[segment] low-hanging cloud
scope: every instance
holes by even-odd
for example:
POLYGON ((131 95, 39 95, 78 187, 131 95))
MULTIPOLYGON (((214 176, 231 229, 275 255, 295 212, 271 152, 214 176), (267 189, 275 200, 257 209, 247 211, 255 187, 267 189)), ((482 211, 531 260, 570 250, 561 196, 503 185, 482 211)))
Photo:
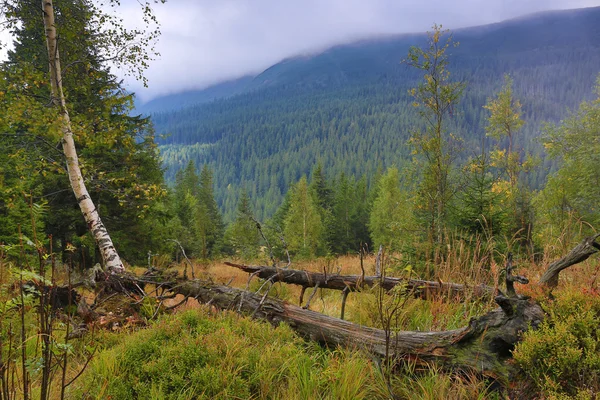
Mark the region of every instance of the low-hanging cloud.
MULTIPOLYGON (((143 89, 139 83, 128 81, 131 88, 137 92, 140 100, 145 101, 160 95, 202 88, 221 81, 259 72, 284 58, 300 54, 313 53, 334 45, 377 35, 425 31, 435 22, 451 29, 496 22, 526 14, 546 10, 600 6, 600 0, 361 0, 170 0, 165 4, 156 6, 155 11, 161 25, 162 35, 157 48, 161 55, 146 72, 150 88, 143 89)), ((126 20, 135 16, 134 6, 137 2, 123 4, 122 12, 126 20)))

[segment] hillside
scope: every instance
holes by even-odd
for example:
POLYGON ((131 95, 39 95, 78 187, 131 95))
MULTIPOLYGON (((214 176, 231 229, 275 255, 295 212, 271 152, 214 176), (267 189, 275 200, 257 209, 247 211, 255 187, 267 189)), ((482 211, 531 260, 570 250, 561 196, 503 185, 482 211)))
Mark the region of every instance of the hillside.
POLYGON ((244 93, 252 82, 254 77, 250 76, 246 76, 233 80, 224 82, 214 85, 202 90, 195 90, 163 96, 137 106, 135 111, 142 114, 149 114, 157 112, 172 111, 187 107, 210 102, 217 99, 230 97, 234 95, 244 93))
MULTIPOLYGON (((420 77, 401 62, 411 45, 423 45, 426 35, 416 34, 372 39, 335 47, 317 55, 288 59, 269 68, 251 80, 244 80, 243 88, 233 85, 239 95, 225 91, 222 99, 174 111, 157 112, 151 115, 158 133, 167 135, 160 143, 168 180, 172 180, 176 171, 192 159, 197 165, 208 163, 214 172, 217 201, 225 212, 226 219, 231 219, 240 188, 245 188, 254 202, 260 219, 273 214, 289 185, 311 170, 319 160, 331 178, 343 172, 370 179, 379 168, 395 164, 402 166, 409 160, 410 150, 405 143, 418 123, 407 90, 417 84, 420 77)), ((454 78, 468 83, 459 109, 455 114, 455 131, 465 139, 464 159, 477 153, 487 115, 481 107, 500 87, 506 72, 514 78, 515 94, 523 103, 526 125, 517 141, 522 148, 540 153, 540 146, 536 143, 542 121, 558 121, 583 100, 591 97, 593 83, 600 69, 600 8, 543 13, 491 25, 458 30, 453 36, 461 45, 452 50, 450 70, 454 78)), ((156 110, 175 104, 184 104, 188 94, 155 100, 156 110)), ((528 178, 534 186, 542 184, 551 165, 544 161, 540 169, 528 178)), ((212 93, 219 93, 213 87, 203 94, 212 93)))

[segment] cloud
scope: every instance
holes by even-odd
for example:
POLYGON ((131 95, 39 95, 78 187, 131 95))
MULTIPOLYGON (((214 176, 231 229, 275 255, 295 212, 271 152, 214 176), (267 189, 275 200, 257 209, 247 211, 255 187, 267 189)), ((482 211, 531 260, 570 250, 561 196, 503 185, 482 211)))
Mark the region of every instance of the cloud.
MULTIPOLYGON (((317 52, 331 46, 376 35, 426 31, 434 23, 440 23, 450 29, 496 22, 534 12, 546 10, 599 6, 600 0, 330 0, 169 0, 165 5, 156 5, 155 10, 162 27, 162 36, 158 45, 161 55, 146 72, 150 87, 143 90, 138 82, 127 81, 143 102, 160 95, 209 86, 217 82, 259 72, 283 59, 294 55, 317 52)), ((135 11, 137 1, 125 1, 121 10, 126 21, 139 20, 139 10, 135 11)))

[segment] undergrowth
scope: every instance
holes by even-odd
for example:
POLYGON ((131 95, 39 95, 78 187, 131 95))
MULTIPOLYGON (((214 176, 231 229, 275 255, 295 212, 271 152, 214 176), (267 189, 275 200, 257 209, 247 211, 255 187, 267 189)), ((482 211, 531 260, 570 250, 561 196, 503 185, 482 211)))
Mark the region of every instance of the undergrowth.
MULTIPOLYGON (((546 300, 541 303, 548 316, 538 330, 531 330, 525 333, 522 342, 517 345, 513 354, 515 362, 522 369, 525 380, 531 385, 529 396, 533 397, 539 394, 549 399, 596 399, 600 390, 600 296, 596 290, 579 290, 571 288, 557 293, 554 300, 546 300)), ((522 393, 524 398, 529 393, 522 393)))
MULTIPOLYGON (((97 399, 329 399, 390 399, 391 395, 376 362, 359 351, 325 349, 301 339, 288 327, 283 325, 274 328, 268 324, 241 317, 231 312, 213 313, 207 308, 203 307, 164 317, 149 328, 130 335, 120 335, 116 344, 98 354, 86 372, 76 391, 72 394, 74 398, 97 399)), ((420 372, 406 367, 393 382, 392 390, 397 398, 432 399, 442 392, 449 399, 486 399, 487 388, 484 382, 447 375, 435 369, 420 372)))

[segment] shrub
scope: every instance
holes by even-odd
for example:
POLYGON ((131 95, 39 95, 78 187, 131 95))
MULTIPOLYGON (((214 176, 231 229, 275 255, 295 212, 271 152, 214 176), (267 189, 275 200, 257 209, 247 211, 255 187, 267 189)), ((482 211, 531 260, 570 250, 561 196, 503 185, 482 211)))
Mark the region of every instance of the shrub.
POLYGON ((592 393, 600 392, 600 328, 598 322, 600 318, 600 296, 591 292, 576 292, 572 290, 558 294, 556 299, 543 304, 548 316, 538 330, 531 330, 525 333, 523 340, 516 348, 513 354, 516 362, 540 393, 548 398, 563 399, 573 398, 578 399, 592 398, 592 393))

